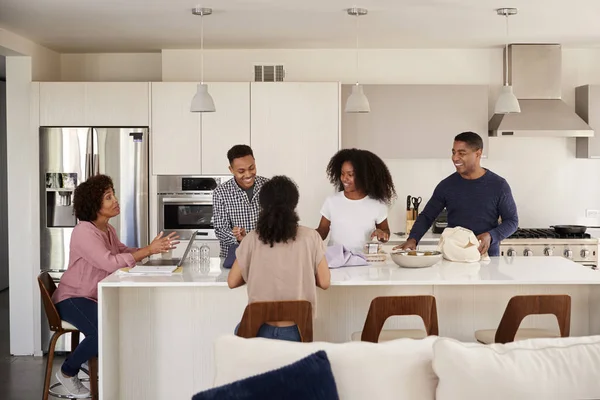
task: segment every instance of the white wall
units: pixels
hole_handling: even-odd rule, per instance
[[[162,76],[161,53],[103,53],[99,54],[91,53],[89,54],[63,54],[60,56],[61,64],[61,81],[110,81],[114,82],[125,81],[162,81]]]
[[[598,225],[600,221],[585,218],[585,209],[600,209],[600,160],[575,159],[575,140],[564,138],[508,138],[490,138],[491,153],[489,159],[483,161],[483,166],[506,178],[510,185],[518,207],[520,227],[547,227],[553,224],[589,224]],[[431,195],[436,184],[454,171],[449,152],[448,159],[416,160],[385,160],[392,174],[399,196],[397,206],[392,207],[389,217],[391,228],[396,231],[405,231],[405,200],[407,194],[424,197],[422,208]],[[448,141],[449,151],[452,144],[452,137]]]
[[[59,53],[48,49],[33,42],[28,39],[24,38],[4,29],[0,28],[0,54],[5,55],[22,55],[31,56],[32,60],[32,69],[31,67],[32,79],[35,81],[53,81],[60,80],[60,57]]]
[[[39,176],[37,158],[32,158],[31,154],[38,154],[38,129],[39,119],[37,109],[34,105],[38,101],[39,85],[32,85],[32,58],[23,56],[12,56],[6,58],[7,126],[8,201],[9,245],[10,324],[10,354],[20,355],[33,354],[35,349],[40,349],[40,298],[37,286],[36,277],[39,272]]]

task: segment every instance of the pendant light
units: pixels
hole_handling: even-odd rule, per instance
[[[352,88],[352,93],[348,98],[346,103],[345,110],[346,113],[366,113],[370,112],[370,107],[369,102],[363,91],[363,87],[358,82],[359,63],[358,28],[358,17],[367,14],[368,10],[363,8],[355,8],[347,9],[348,15],[356,17],[356,72],[357,76],[356,83]]]
[[[212,8],[205,8],[197,7],[192,10],[193,15],[200,15],[201,35],[201,69],[200,84],[197,85],[197,91],[192,100],[190,110],[192,112],[214,112],[216,111],[213,99],[208,92],[207,85],[203,81],[204,60],[203,45],[204,38],[203,23],[203,19],[204,17],[212,14]]]
[[[495,106],[495,113],[497,114],[520,113],[521,111],[518,99],[516,97],[513,92],[513,87],[508,84],[508,75],[509,71],[508,62],[508,48],[509,32],[508,17],[517,14],[517,8],[501,8],[496,10],[498,16],[505,16],[506,24],[506,40],[504,56],[505,63],[504,78],[504,84]]]

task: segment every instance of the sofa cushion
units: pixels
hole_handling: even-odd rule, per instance
[[[230,335],[219,338],[216,342],[216,370],[215,385],[221,385],[275,369],[291,363],[319,350],[323,350],[327,353],[340,398],[346,400],[378,399],[411,400],[416,398],[424,400],[434,399],[437,380],[431,367],[433,343],[437,337],[429,337],[421,340],[403,339],[378,344],[365,342],[331,343],[322,342],[302,343],[260,338],[245,339]]]
[[[287,366],[204,391],[193,396],[192,400],[250,400],[275,399],[298,400],[312,399],[319,400],[338,400],[339,398],[328,358],[324,351],[319,351]]]
[[[439,338],[434,345],[433,368],[439,379],[436,395],[437,400],[481,400],[509,399],[513,400],[560,399],[583,399],[600,398],[600,385],[598,377],[598,367],[600,363],[600,336],[548,339],[533,339],[503,344],[484,345],[473,343],[464,343],[448,338]]]

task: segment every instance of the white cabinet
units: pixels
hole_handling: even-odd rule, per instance
[[[90,82],[86,84],[86,98],[85,105],[86,125],[97,126],[149,126],[149,84],[146,82]]]
[[[208,89],[215,103],[216,112],[202,114],[201,156],[202,166],[202,173],[206,175],[217,174],[229,174],[227,152],[231,147],[237,144],[250,144],[250,82],[229,82],[227,83],[208,83]]]
[[[86,126],[85,111],[85,106],[86,90],[85,83],[64,82],[40,82],[40,126]]]
[[[152,123],[150,132],[152,153],[152,173],[156,175],[170,175],[201,174],[201,113],[190,113],[190,104],[196,90],[196,84],[185,82],[158,82],[152,84]]]
[[[294,180],[299,187],[300,197],[298,209],[301,224],[311,227],[316,227],[320,219],[320,209],[326,197],[335,191],[326,176],[326,167],[331,157],[339,150],[340,136],[339,118],[340,120],[339,93],[340,87],[338,83],[289,83],[251,83],[251,145],[255,155],[258,174],[268,178],[277,175],[286,175]]]
[[[212,113],[190,113],[191,101],[196,91],[196,82],[159,82],[152,84],[152,114],[151,139],[153,152],[152,173],[156,175],[229,174],[226,153],[234,144],[250,144],[250,83],[208,83],[208,89],[215,103],[216,111]]]
[[[149,126],[149,84],[144,82],[40,82],[40,126]]]

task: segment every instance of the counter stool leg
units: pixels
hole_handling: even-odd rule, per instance
[[[89,364],[90,377],[90,389],[92,396],[92,400],[98,400],[99,396],[98,389],[99,391],[98,384],[98,359],[96,356],[88,361]]]
[[[51,377],[52,377],[52,370],[54,357],[55,347],[58,340],[61,335],[59,332],[55,332],[52,337],[49,346],[47,358],[45,378],[42,400],[48,400],[49,398]]]

